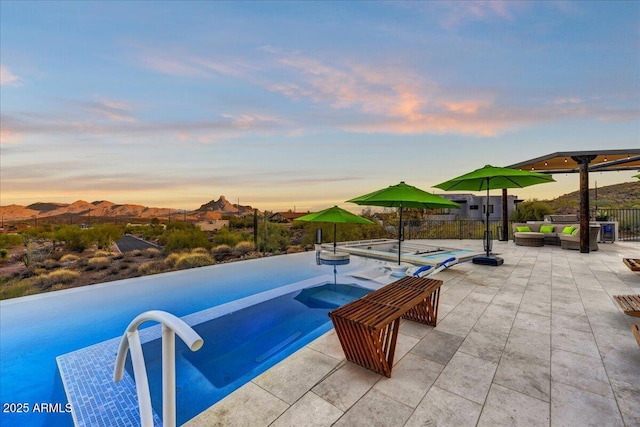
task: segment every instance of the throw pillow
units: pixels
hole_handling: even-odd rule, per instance
[[[531,230],[529,226],[517,226],[516,228],[518,232],[531,232]]]
[[[574,229],[571,233],[572,236],[576,236],[578,233],[579,229]]]
[[[554,229],[554,226],[550,225],[544,225],[540,227],[540,232],[543,233],[553,233]]]
[[[571,234],[576,228],[573,226],[568,226],[564,228],[562,232],[564,234]]]

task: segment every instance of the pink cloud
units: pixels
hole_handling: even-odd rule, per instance
[[[3,65],[0,65],[0,86],[21,86],[21,79],[17,76],[11,72],[9,68]]]

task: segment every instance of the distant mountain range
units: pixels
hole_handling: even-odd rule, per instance
[[[167,208],[156,208],[133,204],[117,204],[107,201],[95,201],[90,203],[80,200],[70,204],[52,202],[48,203],[36,203],[26,206],[13,205],[5,206],[0,206],[0,215],[4,221],[20,221],[47,218],[53,222],[60,221],[85,222],[91,217],[133,219],[152,218],[167,219],[171,217],[186,217],[192,220],[209,220],[218,219],[223,215],[245,216],[253,213],[253,207],[230,203],[223,195],[217,200],[213,200],[202,205],[197,210],[189,211]],[[594,189],[590,189],[590,202],[591,208],[597,206],[601,208],[640,208],[640,179],[639,181],[611,185],[598,188],[597,200]],[[579,190],[551,200],[544,200],[558,213],[576,213],[579,207]],[[83,218],[77,221],[73,218]]]
[[[16,205],[0,206],[0,214],[4,221],[17,221],[44,218],[53,219],[57,217],[62,220],[71,217],[94,217],[129,218],[158,218],[162,219],[171,217],[186,216],[190,219],[218,219],[223,215],[232,215],[243,216],[254,212],[252,207],[230,203],[223,195],[217,200],[213,200],[192,211],[187,211],[169,208],[156,208],[133,204],[117,204],[107,201],[100,201],[88,202],[81,200],[69,204],[53,202],[46,203],[40,202],[25,206]]]

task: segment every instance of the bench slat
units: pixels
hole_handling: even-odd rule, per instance
[[[614,299],[625,314],[633,316],[640,317],[640,295],[614,295]]]
[[[439,280],[413,277],[405,277],[361,298],[336,309],[329,313],[347,360],[389,377],[391,373],[401,317],[435,326],[437,321],[437,311],[440,287],[443,282]]]

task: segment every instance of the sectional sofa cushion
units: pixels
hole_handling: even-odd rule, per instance
[[[530,227],[528,226],[517,226],[516,228],[518,232],[530,232],[532,231]]]
[[[544,225],[540,227],[540,232],[543,233],[553,233],[554,231],[554,226],[552,225]]]
[[[573,226],[566,226],[568,227],[564,227],[563,231],[562,229],[562,234],[572,234],[573,231],[577,229]]]

